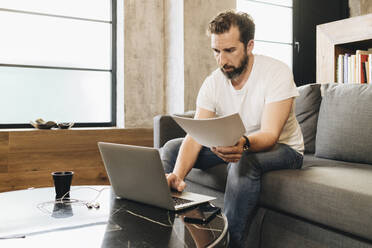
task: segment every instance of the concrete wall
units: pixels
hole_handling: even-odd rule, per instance
[[[124,0],[124,98],[125,128],[136,127],[152,127],[152,117],[156,115],[164,112],[164,28],[164,2],[161,0]]]
[[[372,13],[372,1],[370,0],[349,0],[350,16],[351,17],[363,15],[367,14]]]
[[[216,65],[210,47],[210,41],[205,32],[210,19],[218,13],[227,9],[235,9],[236,0],[124,0],[124,85],[125,127],[152,127],[154,116],[158,114],[177,113],[187,110],[195,109],[195,100],[200,87],[206,76],[215,69]]]
[[[222,11],[236,8],[236,0],[184,0],[184,58],[185,72],[184,76],[185,88],[185,110],[194,110],[196,98],[200,87],[204,80],[211,72],[217,68],[217,65],[210,47],[210,39],[206,34],[207,25],[213,17]]]

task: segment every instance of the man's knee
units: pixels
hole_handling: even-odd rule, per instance
[[[257,179],[261,176],[262,172],[261,168],[259,163],[255,157],[255,154],[251,153],[248,153],[244,152],[239,162],[235,163],[231,163],[229,166],[229,174],[234,177],[240,178],[241,177],[248,177],[253,180]]]
[[[160,151],[161,157],[165,171],[168,173],[172,172],[178,155],[179,149],[182,143],[183,139],[184,138],[178,138],[170,140],[160,149]]]
[[[167,141],[161,149],[161,152],[163,156],[176,154],[177,156],[180,147],[182,143],[183,139],[184,138],[178,138],[174,139]]]

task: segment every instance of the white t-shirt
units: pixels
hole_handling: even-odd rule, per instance
[[[218,69],[206,78],[199,92],[197,99],[197,107],[205,109],[216,113],[217,117],[235,113],[239,113],[246,129],[246,136],[261,129],[261,119],[265,104],[279,101],[294,97],[299,96],[296,86],[293,79],[293,74],[287,65],[275,59],[261,55],[254,55],[254,61],[251,73],[243,88],[239,90],[234,89],[229,79]],[[304,148],[303,136],[301,130],[294,113],[295,104],[293,104],[289,117],[283,128],[282,132],[277,143],[283,143],[288,145],[298,152],[303,154]]]

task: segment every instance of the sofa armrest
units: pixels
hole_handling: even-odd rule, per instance
[[[170,115],[158,115],[154,117],[154,129],[153,133],[154,137],[154,148],[159,148],[163,146],[166,142],[172,139],[180,137],[184,137],[186,134],[182,128],[172,119]]]

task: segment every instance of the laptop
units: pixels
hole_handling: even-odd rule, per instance
[[[175,192],[171,191],[168,185],[158,150],[153,148],[111,143],[98,142],[98,146],[111,184],[114,192],[119,198],[123,198],[143,203],[162,208],[176,211],[216,199],[217,198],[209,196],[187,192]]]

